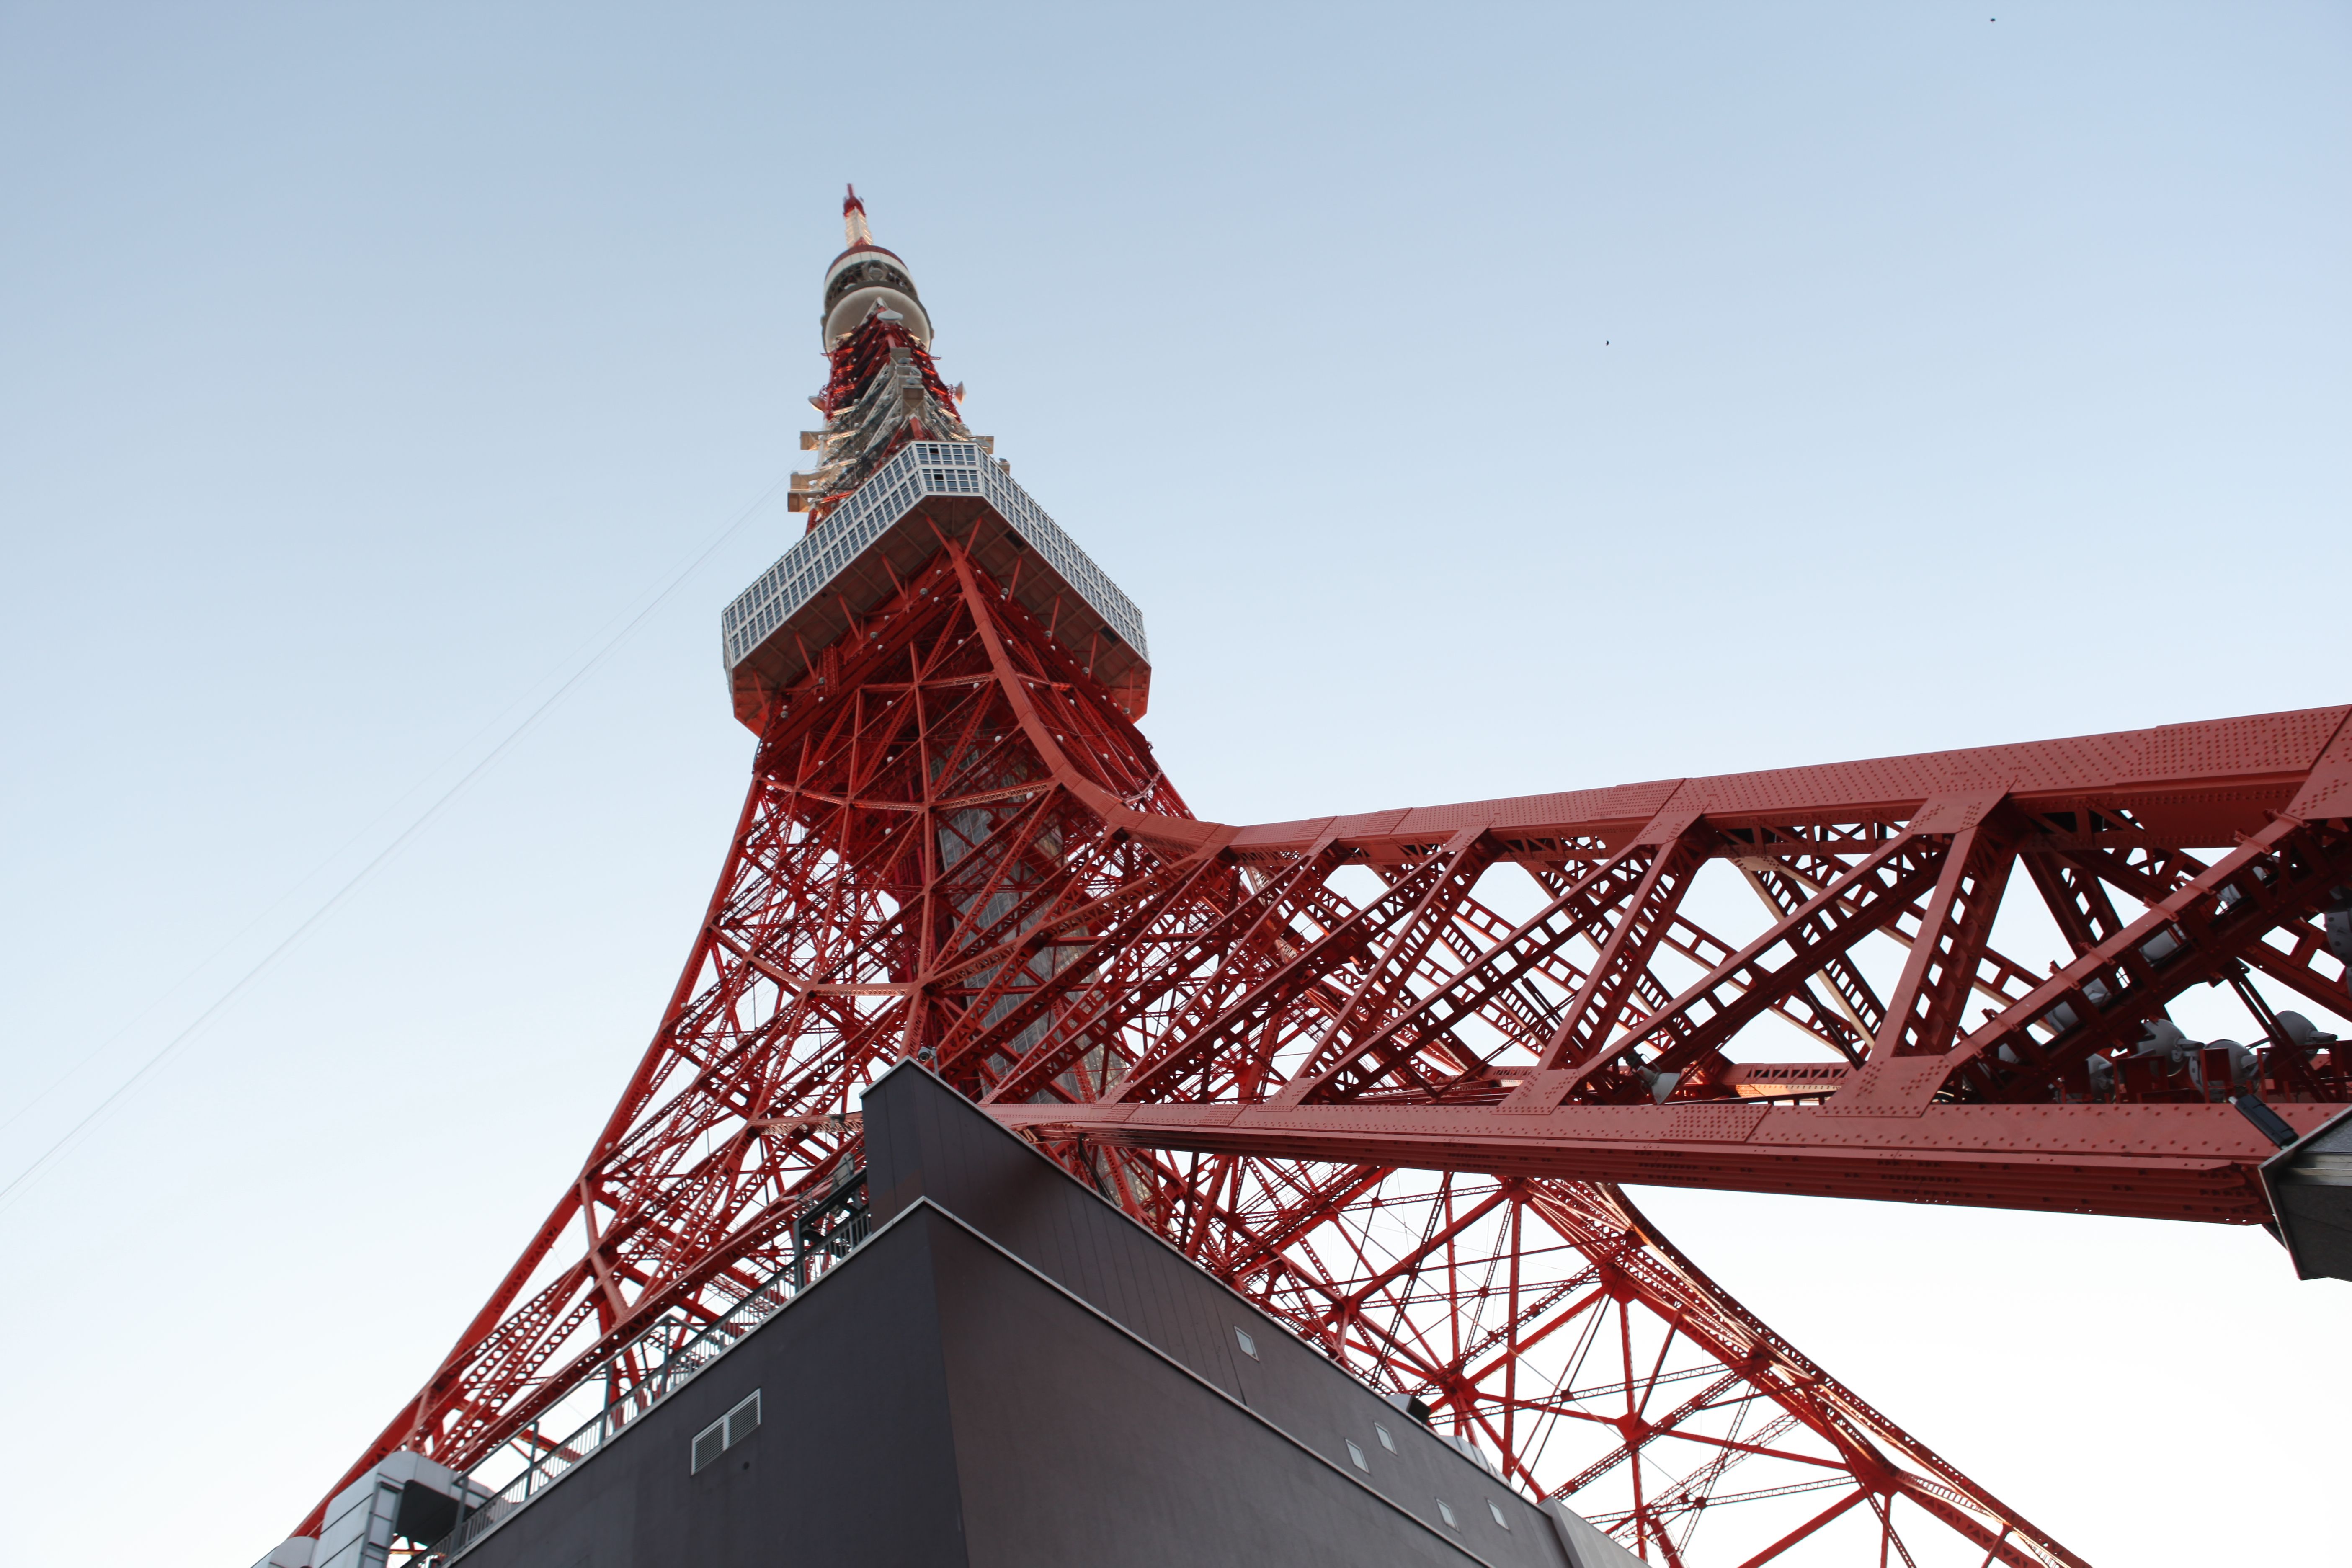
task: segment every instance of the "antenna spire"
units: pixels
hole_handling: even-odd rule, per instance
[[[874,243],[864,204],[856,193],[854,184],[849,184],[843,206],[844,222],[847,246],[851,247]]]

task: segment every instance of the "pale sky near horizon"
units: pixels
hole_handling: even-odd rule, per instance
[[[1156,664],[1149,736],[1198,814],[1244,822],[2078,733],[2347,701],[2352,13],[2341,5],[1040,7],[0,5],[0,1184],[11,1180],[233,984],[795,465],[821,371],[814,318],[845,180],[916,275],[974,427],[1144,610]],[[443,814],[0,1211],[0,1333],[21,1348],[0,1454],[10,1564],[249,1563],[274,1543],[443,1353],[574,1167],[667,997],[735,817],[751,742],[729,718],[716,614],[799,531],[771,500]],[[1645,1190],[1664,1228],[1760,1315],[1894,1418],[2095,1563],[2352,1559],[2340,1526],[2347,1285],[2295,1283],[2273,1243],[2248,1230]]]

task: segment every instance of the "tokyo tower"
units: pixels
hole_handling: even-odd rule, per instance
[[[2352,1078],[2328,1022],[2345,1015],[2352,932],[2352,708],[2328,708],[1995,747],[1244,826],[1196,818],[1141,732],[1152,668],[1142,614],[965,426],[909,268],[874,239],[854,190],[820,314],[830,369],[790,501],[809,528],[721,616],[733,713],[760,741],[730,848],[658,1030],[539,1228],[440,1363],[265,1563],[334,1568],[463,1555],[468,1520],[509,1513],[857,1253],[872,1226],[863,1093],[901,1063],[932,1074],[1307,1345],[1536,1502],[1555,1499],[1633,1557],[1655,1563],[2082,1563],[2027,1518],[2044,1475],[1965,1476],[1737,1303],[1643,1215],[1622,1182],[2280,1226],[2298,1268],[2326,1272],[2331,1214],[2281,1161],[2335,1138]],[[2242,1039],[2192,1040],[2168,1006],[2189,988],[2221,987],[2245,1013]],[[2007,955],[1990,941],[2008,901],[2046,912],[2063,949]],[[1743,889],[1746,926],[1708,930],[1688,896],[1702,879]]]

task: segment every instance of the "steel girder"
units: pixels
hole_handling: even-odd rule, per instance
[[[1482,928],[1471,957],[1425,984],[1412,1009],[1388,1027],[1362,1031],[1359,1049],[1395,1056],[1394,1035],[1460,1046],[1452,1027],[1516,974],[1583,936],[1595,963],[1569,985],[1567,1014],[1532,1062],[1507,1029],[1470,1055],[1481,1074],[1433,1090],[1402,1076],[1355,1084],[1327,1064],[1314,1081],[1240,1103],[1147,1105],[1129,1091],[1078,1110],[1002,1108],[1005,1119],[1122,1143],[1784,1191],[2237,1221],[2267,1216],[2253,1171],[2269,1148],[2196,1063],[2152,1059],[2137,1047],[2181,991],[2259,973],[2340,1014],[2347,983],[2312,917],[2352,882],[2352,847],[2346,710],[2334,709],[1988,751],[1592,792],[1581,815],[1538,816],[1560,796],[1325,823],[1315,842],[1402,868],[1414,866],[1416,817],[1464,835],[1478,824],[1513,857],[1554,862],[1551,904],[1513,931]],[[1661,873],[1696,854],[1736,862],[1778,919],[1661,1004],[1643,1005],[1613,967],[1633,948],[1652,957],[1686,879]],[[1822,994],[1871,1042],[1861,1062],[1791,1064],[1779,1079],[1725,1053],[1768,1010],[1827,1016]],[[2286,1038],[2254,992],[2252,1033],[2270,1041],[2255,1088],[2293,1127],[2315,1128],[2346,1095],[2344,1065]],[[2074,953],[2039,978],[1987,941],[2020,860]],[[1885,1004],[1850,963],[1856,944],[1884,934],[1906,957]],[[1305,825],[1236,833],[1232,848],[1261,863],[1297,854]],[[1992,999],[1979,1026],[1964,1026],[1970,998]],[[1169,1061],[1201,1050],[1186,1037],[1160,1047]],[[2188,851],[2207,841],[2225,847],[2209,865]],[[2110,889],[2145,906],[2126,922]]]
[[[2186,985],[2256,972],[2315,1001],[2344,994],[2312,917],[2352,875],[2343,709],[1961,753],[1245,828],[1193,820],[1110,698],[943,532],[937,556],[761,715],[762,743],[726,866],[660,1028],[579,1173],[449,1355],[350,1473],[402,1447],[468,1468],[536,1441],[540,1419],[590,1378],[626,1384],[614,1352],[658,1318],[711,1319],[788,1265],[794,1219],[857,1163],[856,1091],[896,1060],[919,1056],[1174,1244],[1377,1386],[1416,1394],[1528,1488],[1565,1496],[1654,1561],[1753,1562],[1846,1538],[1857,1555],[1958,1547],[1971,1563],[2078,1561],[1764,1329],[1658,1235],[1612,1183],[1626,1180],[2235,1220],[2259,1217],[2246,1175],[2263,1151],[2201,1067],[2131,1056],[2141,1027]],[[2260,1069],[2261,1089],[2294,1126],[2316,1123],[2347,1087],[2336,1060],[2280,1042]],[[2022,885],[2050,903],[2072,959],[2038,977],[1987,943],[2004,894]],[[1761,893],[1769,924],[1750,941],[1715,937],[1684,905],[1717,861]],[[1808,1044],[1805,1060],[1756,1059],[1748,1033],[1780,1025]],[[2091,1060],[2116,1064],[2108,1100],[2092,1100]],[[1902,960],[1882,975],[1863,962],[1874,943]]]

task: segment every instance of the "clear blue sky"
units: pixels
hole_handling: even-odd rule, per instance
[[[943,369],[1026,485],[1144,606],[1158,665],[1150,734],[1198,812],[1244,821],[2031,738],[2346,700],[2352,16],[2344,6],[1978,5],[1279,8],[0,5],[0,1116],[5,1182],[229,985],[798,459],[841,183],[854,179],[932,308]],[[386,868],[3,1211],[0,1331],[18,1351],[0,1458],[11,1563],[250,1563],[437,1360],[572,1168],[667,998],[734,818],[751,745],[728,717],[715,615],[798,527],[772,502]],[[2339,1551],[2341,1470],[2318,1415],[2352,1397],[2338,1346],[2349,1287],[2297,1284],[2258,1233],[1698,1194],[1654,1194],[1658,1217],[1737,1293],[1860,1392],[2098,1563]]]

